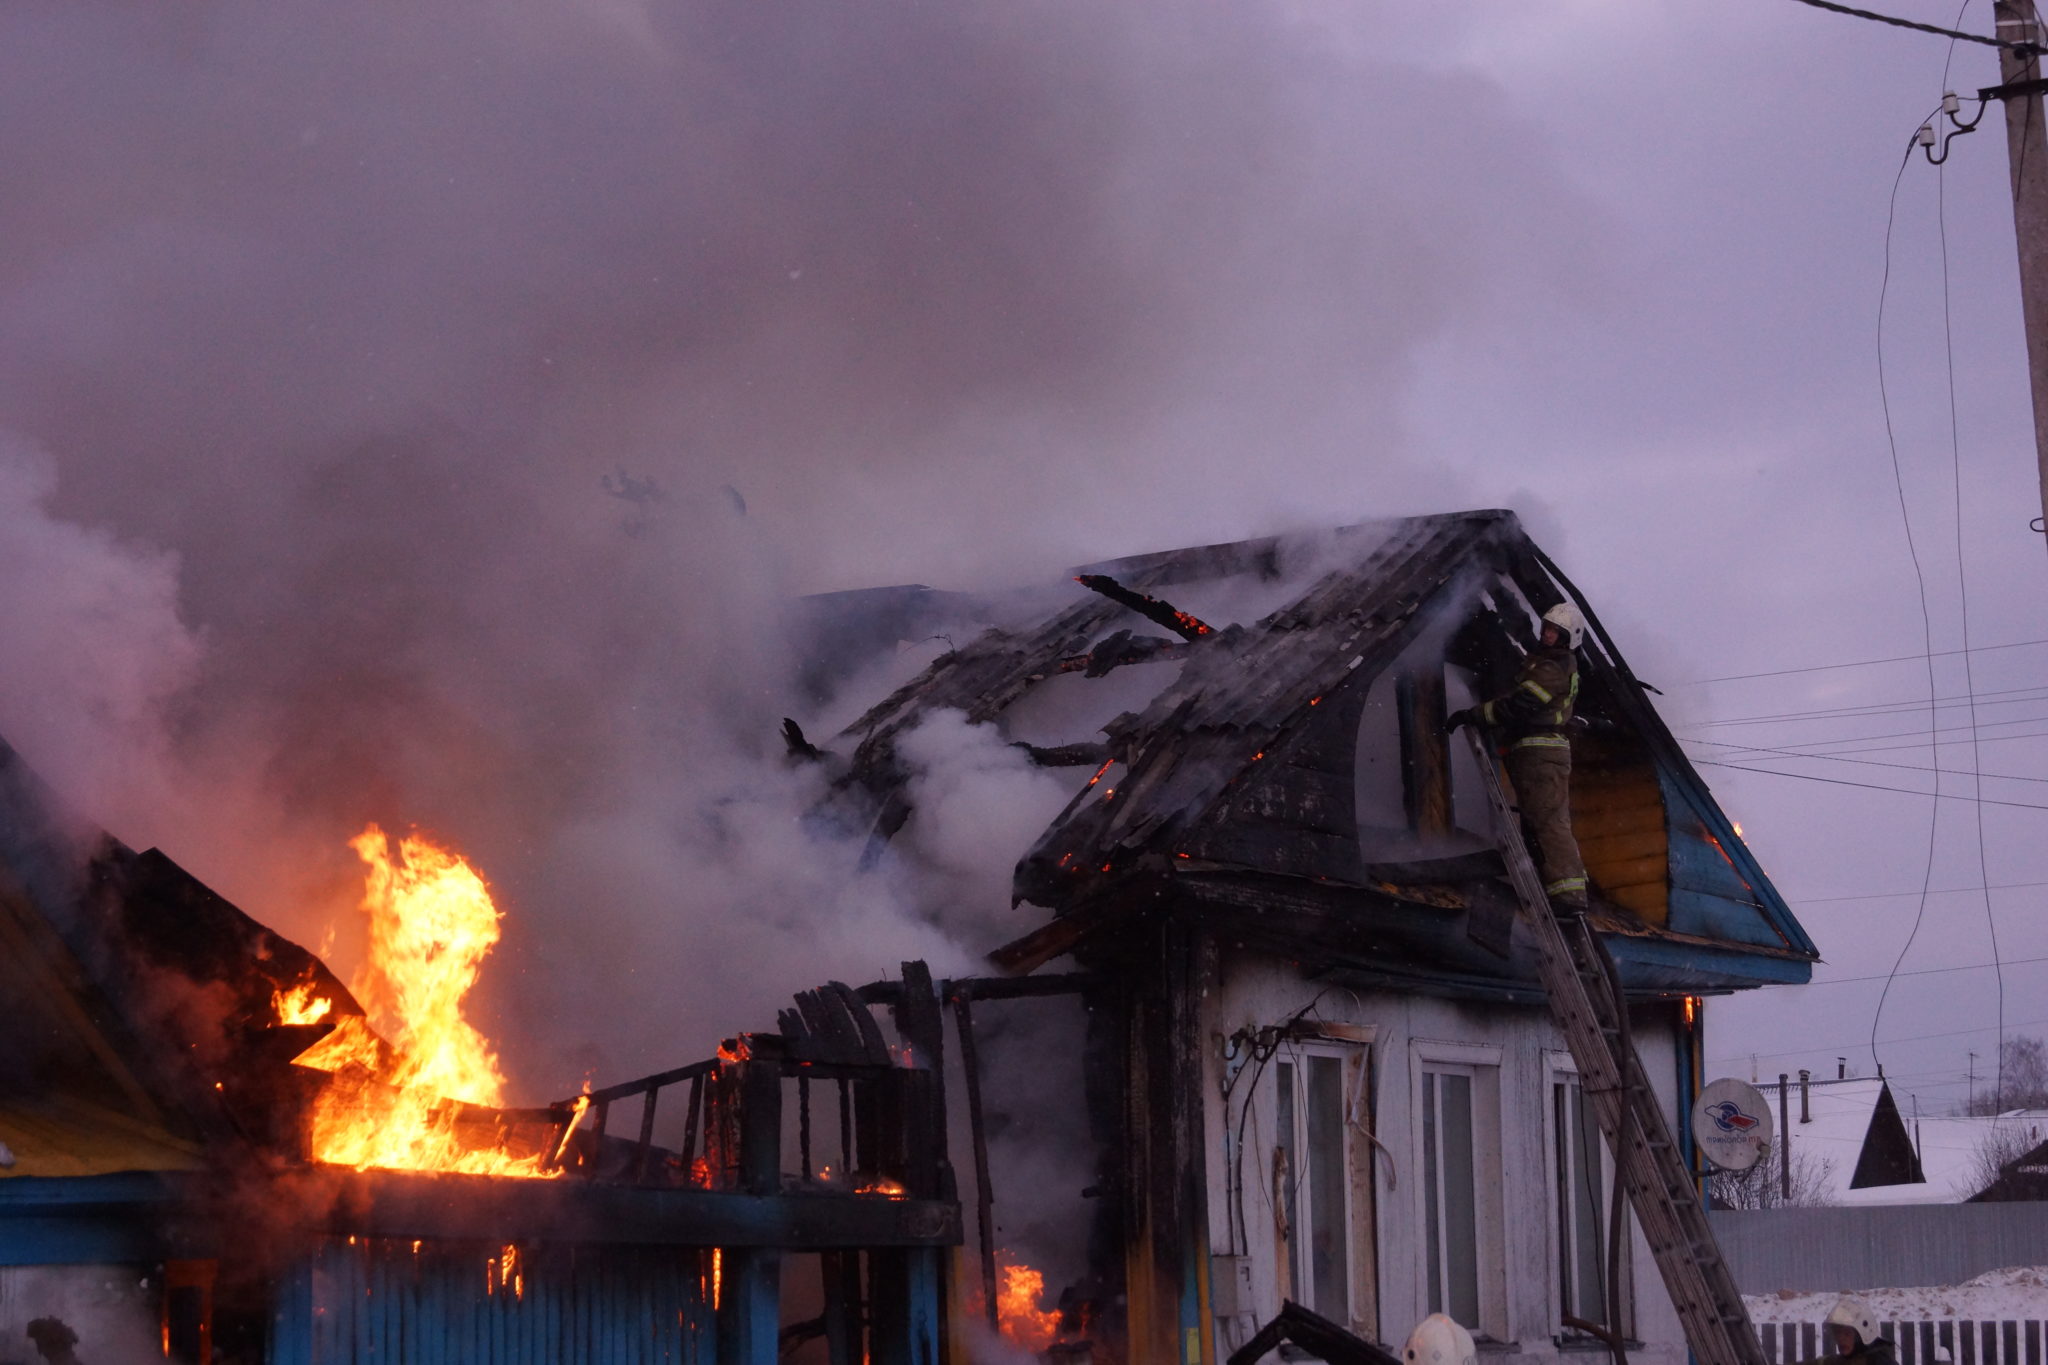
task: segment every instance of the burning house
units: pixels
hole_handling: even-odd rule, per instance
[[[906,740],[939,711],[996,728],[1036,764],[1072,774],[1072,798],[1014,869],[1014,897],[1049,914],[990,957],[1015,975],[1067,958],[1087,1006],[1087,1084],[1071,1090],[1072,1127],[1091,1138],[1089,1263],[1070,1291],[1066,1339],[1086,1336],[1098,1360],[1217,1361],[1270,1347],[1285,1304],[1299,1305],[1360,1338],[1396,1344],[1424,1313],[1444,1310],[1499,1346],[1538,1356],[1625,1339],[1640,1359],[1684,1360],[1687,1342],[1639,1231],[1616,1236],[1615,1177],[1569,1051],[1551,1020],[1482,796],[1476,757],[1446,740],[1442,720],[1506,684],[1542,610],[1570,598],[1597,624],[1581,652],[1580,710],[1597,724],[1574,742],[1573,819],[1593,886],[1591,922],[1618,966],[1645,1071],[1674,1120],[1700,1082],[1703,996],[1807,979],[1817,953],[1665,726],[1591,608],[1507,512],[1485,511],[1367,526],[1301,541],[1268,540],[1159,553],[1090,567],[1058,591],[980,596],[903,587],[818,601],[819,692],[891,652],[927,663],[821,748],[790,727],[794,753],[836,766],[834,812],[845,827],[866,831],[872,863],[918,814]],[[976,1201],[983,1277],[994,1280],[988,1213],[1016,1196],[985,1182]]]
[[[885,589],[809,599],[811,739],[791,720],[787,747],[825,793],[811,824],[851,846],[847,875],[882,875],[937,799],[919,779],[919,736],[936,722],[974,730],[1071,797],[1007,871],[1019,931],[982,942],[989,970],[940,980],[914,961],[896,979],[802,992],[767,1031],[734,1034],[703,1059],[525,1109],[508,1107],[495,1058],[460,1009],[496,927],[487,887],[460,857],[420,840],[359,837],[374,970],[348,989],[313,955],[255,923],[155,851],[137,853],[67,812],[11,752],[0,753],[0,999],[15,1039],[0,1084],[0,1362],[28,1332],[125,1331],[182,1362],[509,1361],[930,1362],[984,1358],[995,1333],[1047,1360],[1138,1362],[1252,1360],[1285,1336],[1329,1359],[1365,1359],[1438,1309],[1505,1349],[1546,1356],[1613,1340],[1676,1365],[1686,1345],[1639,1234],[1617,1212],[1612,1165],[1544,996],[1482,794],[1480,759],[1448,744],[1441,721],[1511,672],[1541,610],[1578,593],[1506,512],[1478,512],[1122,559],[1016,594]],[[1703,996],[1806,979],[1816,952],[1675,743],[1610,638],[1597,628],[1581,651],[1581,710],[1602,723],[1575,742],[1574,821],[1593,885],[1592,921],[1619,967],[1643,1064],[1674,1115],[1699,1081]],[[848,725],[828,724],[832,709],[880,697]]]
[[[11,750],[0,748],[0,998],[9,1038],[0,1078],[0,1359],[140,1360],[325,1365],[329,1362],[764,1362],[811,1340],[834,1361],[938,1359],[943,1249],[960,1241],[934,1073],[940,997],[918,963],[884,987],[899,1035],[890,1043],[865,999],[838,984],[803,994],[774,1031],[730,1037],[708,1059],[531,1109],[504,1108],[495,1057],[460,1012],[496,923],[487,888],[463,860],[422,840],[362,836],[377,1003],[405,1026],[389,1039],[371,1028],[365,1006],[313,955],[259,925],[154,850],[138,853],[69,814]]]

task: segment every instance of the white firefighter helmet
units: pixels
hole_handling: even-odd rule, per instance
[[[1402,1354],[1404,1365],[1476,1365],[1476,1350],[1472,1336],[1466,1329],[1445,1314],[1437,1313],[1427,1317],[1414,1328],[1407,1341]]]
[[[1859,1347],[1868,1345],[1878,1338],[1878,1328],[1873,1314],[1866,1304],[1852,1295],[1843,1295],[1826,1316],[1825,1323],[1827,1327],[1847,1327],[1857,1334]]]
[[[1541,618],[1543,622],[1556,626],[1565,638],[1567,648],[1577,649],[1583,640],[1586,629],[1585,619],[1577,607],[1569,602],[1561,602],[1545,611]]]

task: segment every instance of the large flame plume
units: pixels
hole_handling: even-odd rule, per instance
[[[462,1104],[497,1108],[504,1103],[504,1081],[494,1049],[463,1015],[464,1000],[477,981],[482,961],[498,941],[500,914],[483,879],[465,859],[415,834],[400,840],[395,857],[385,832],[373,823],[350,843],[367,867],[362,908],[368,917],[368,954],[352,988],[375,1019],[383,1039],[359,1016],[342,1016],[328,1035],[295,1060],[335,1075],[314,1107],[311,1148],[316,1159],[338,1165],[538,1177],[554,1175],[545,1149],[520,1155],[506,1150],[498,1134],[459,1133]],[[301,1019],[328,1002],[279,997],[279,1020]]]

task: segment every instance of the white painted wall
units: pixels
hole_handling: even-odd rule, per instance
[[[1558,1350],[1550,1122],[1552,1067],[1570,1065],[1563,1040],[1542,1009],[1456,1002],[1418,995],[1328,987],[1304,980],[1291,963],[1225,948],[1204,997],[1203,1042],[1208,1199],[1219,1360],[1279,1310],[1281,1297],[1272,1191],[1275,1106],[1274,1061],[1248,1060],[1224,1103],[1233,1068],[1225,1056],[1229,1038],[1284,1023],[1297,1014],[1332,1030],[1370,1036],[1376,1136],[1385,1146],[1368,1171],[1362,1158],[1354,1163],[1352,1197],[1376,1201],[1377,1274],[1354,1277],[1354,1307],[1378,1306],[1349,1325],[1397,1350],[1425,1306],[1418,1062],[1430,1057],[1494,1067],[1492,1097],[1499,1140],[1480,1161],[1496,1197],[1481,1201],[1482,1304],[1481,1330],[1519,1349],[1519,1360],[1594,1365],[1607,1358],[1604,1348]],[[1638,1231],[1631,1254],[1635,1334],[1646,1346],[1630,1358],[1645,1365],[1683,1365],[1685,1349],[1681,1327]],[[1674,1121],[1677,1088],[1675,1038],[1667,1027],[1641,1029],[1635,1037],[1646,1071]],[[1232,1154],[1242,1125],[1243,1227],[1237,1221]],[[1372,1244],[1360,1227],[1353,1244],[1355,1270]],[[1249,1303],[1237,1287],[1249,1280]]]

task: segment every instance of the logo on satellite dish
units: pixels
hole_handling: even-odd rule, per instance
[[[1718,1169],[1737,1171],[1749,1169],[1760,1160],[1773,1139],[1773,1117],[1762,1094],[1752,1085],[1730,1077],[1709,1082],[1697,1096],[1691,1115],[1691,1129],[1699,1151]]]
[[[1721,1132],[1746,1133],[1759,1125],[1760,1121],[1756,1116],[1745,1113],[1734,1101],[1725,1100],[1707,1107],[1704,1112]]]

